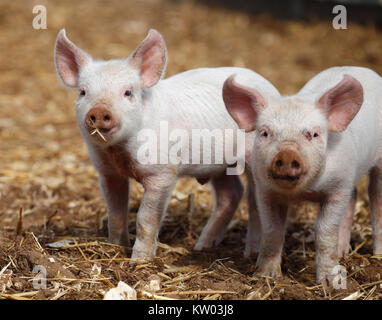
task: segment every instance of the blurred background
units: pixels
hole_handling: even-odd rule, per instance
[[[91,164],[76,126],[74,102],[77,93],[63,88],[56,77],[53,58],[54,43],[59,29],[66,28],[68,38],[96,58],[107,59],[127,57],[145,37],[150,28],[154,28],[163,34],[168,47],[169,61],[166,76],[199,67],[237,66],[250,68],[268,79],[284,94],[294,94],[312,77],[323,69],[333,66],[352,65],[368,67],[382,75],[382,2],[377,0],[352,0],[337,2],[327,1],[277,0],[151,0],[121,1],[83,0],[45,1],[1,0],[0,5],[0,231],[3,238],[12,237],[17,228],[20,207],[23,212],[22,232],[34,232],[42,245],[58,236],[105,237],[106,210],[100,195],[96,173]],[[182,179],[173,196],[160,238],[162,242],[172,245],[182,244],[190,251],[213,206],[209,186],[200,186],[192,179]],[[165,263],[198,264],[208,269],[212,260],[227,256],[236,257],[233,262],[242,275],[236,279],[238,285],[231,288],[240,294],[225,298],[246,298],[257,283],[252,281],[253,265],[242,258],[246,230],[247,210],[243,201],[218,252],[212,250],[209,255],[191,255]],[[312,236],[315,210],[307,204],[293,221],[287,242],[284,272],[288,271],[287,284],[297,280],[306,285],[314,285],[314,247],[312,241],[300,242]],[[360,253],[371,256],[371,233],[365,184],[363,180],[355,217],[352,242],[353,248],[362,243]],[[297,293],[291,289],[283,295],[276,290],[267,298],[323,298],[325,293],[302,289]],[[347,10],[347,30],[335,30],[331,24],[335,16],[332,11],[335,4],[344,4]],[[32,12],[34,5],[44,5],[47,10],[47,29],[35,30],[31,24],[35,16]],[[132,192],[131,213],[131,232],[135,232],[134,220],[142,192],[140,185],[134,184]],[[8,262],[7,255],[14,255],[16,261],[19,253],[8,248],[9,240],[0,243],[0,268]],[[195,209],[193,219],[187,219],[187,198],[190,192],[195,193]],[[369,269],[356,281],[374,281],[375,272]],[[354,255],[350,263],[356,265],[365,257]],[[298,252],[302,247],[311,252],[302,258]],[[78,256],[73,252],[65,252],[67,261]],[[382,266],[369,262],[368,267],[377,270]],[[121,269],[122,278],[130,279],[130,274]],[[196,286],[201,289],[204,285],[202,276]],[[20,267],[19,274],[31,272]],[[112,284],[118,278],[113,273]],[[88,297],[100,297],[89,293]]]

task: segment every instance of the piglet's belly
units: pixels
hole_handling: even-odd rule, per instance
[[[178,175],[181,176],[192,176],[197,178],[198,179],[211,178],[209,177],[217,176],[226,171],[227,165],[223,164],[203,164],[197,165],[193,164],[195,165],[180,165],[179,169],[178,170]]]

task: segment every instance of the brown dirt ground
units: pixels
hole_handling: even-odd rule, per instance
[[[251,16],[244,11],[232,11],[218,6],[211,8],[201,2],[148,0],[140,1],[87,1],[17,1],[5,0],[0,3],[0,176],[0,271],[5,268],[0,280],[0,298],[21,299],[102,299],[104,292],[122,280],[137,290],[139,298],[148,299],[147,279],[154,273],[161,278],[161,290],[155,293],[157,298],[200,299],[341,299],[355,292],[362,294],[359,299],[382,299],[382,262],[372,255],[371,232],[368,199],[365,191],[366,179],[361,182],[352,235],[352,254],[342,261],[348,271],[347,290],[326,291],[314,281],[314,246],[312,238],[316,209],[310,204],[303,204],[290,220],[282,263],[283,277],[276,279],[254,278],[254,260],[243,259],[244,242],[247,225],[247,213],[245,200],[240,206],[222,243],[216,248],[195,253],[192,248],[213,207],[209,186],[199,186],[194,179],[181,179],[169,205],[168,214],[160,234],[161,245],[155,262],[132,267],[127,260],[132,250],[106,243],[106,213],[97,182],[97,175],[91,164],[76,126],[74,110],[75,93],[64,90],[56,78],[53,61],[53,46],[58,30],[65,26],[71,39],[96,57],[108,59],[127,56],[144,37],[150,27],[163,32],[169,52],[168,76],[194,67],[235,65],[251,68],[270,80],[285,94],[296,92],[305,82],[322,69],[336,65],[357,65],[369,67],[382,74],[382,33],[371,23],[362,25],[349,21],[349,30],[335,31],[326,19],[305,21],[283,20],[266,15]],[[32,29],[32,8],[34,4],[45,4],[48,11],[48,30]],[[48,270],[47,290],[34,290],[32,283],[34,265],[44,265]],[[130,209],[131,231],[135,235],[135,218],[142,192],[141,187],[134,182]],[[50,248],[46,244],[60,239],[72,240],[73,245],[58,249]],[[191,192],[195,195],[193,216],[188,216],[188,196]],[[22,225],[18,225],[20,207],[23,213]]]

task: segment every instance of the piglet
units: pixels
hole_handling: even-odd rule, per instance
[[[129,237],[127,220],[130,177],[143,184],[144,192],[136,219],[136,239],[131,257],[151,259],[156,253],[158,233],[173,189],[179,176],[193,176],[203,183],[211,179],[216,199],[216,207],[195,246],[196,251],[216,245],[222,240],[226,227],[235,211],[242,196],[243,188],[238,174],[227,174],[226,170],[238,168],[238,164],[245,162],[245,150],[231,158],[224,152],[228,149],[238,151],[239,146],[235,138],[240,130],[227,111],[222,98],[223,81],[234,72],[244,82],[249,83],[264,94],[277,97],[279,93],[268,81],[252,71],[241,68],[194,69],[163,80],[167,62],[167,52],[165,43],[159,32],[151,30],[143,41],[128,58],[105,61],[93,59],[90,55],[79,48],[66,37],[65,30],[61,30],[58,35],[55,48],[55,61],[58,77],[66,87],[79,89],[76,104],[76,110],[78,126],[87,146],[91,160],[99,174],[100,187],[107,206],[109,241],[127,246]],[[210,161],[190,161],[200,158],[202,152],[200,147],[193,147],[192,134],[194,130],[201,130],[199,139],[209,139],[213,130],[217,134],[230,130],[235,134],[225,136],[222,144],[212,143],[206,153],[222,155],[218,162],[216,156]],[[253,212],[251,223],[255,232],[248,233],[250,245],[245,252],[259,249],[259,225],[257,214]],[[171,149],[178,143],[182,145],[180,155],[167,163]],[[254,187],[249,174],[250,211],[256,211],[254,200]],[[154,155],[150,161],[143,157],[146,151]],[[171,136],[187,137],[180,140],[171,140]],[[160,144],[151,143],[159,136]],[[246,139],[248,145],[252,139]],[[147,133],[147,139],[142,139]]]
[[[280,265],[288,207],[303,200],[320,202],[320,209],[315,226],[316,262],[316,275],[317,281],[329,286],[333,284],[334,273],[340,257],[348,252],[352,217],[356,198],[356,184],[363,175],[369,173],[370,180],[369,189],[373,234],[374,254],[382,254],[382,78],[377,74],[369,69],[357,67],[334,67],[321,72],[312,79],[295,95],[282,97],[275,100],[270,99],[259,90],[254,90],[243,85],[232,76],[227,79],[224,85],[223,93],[227,109],[241,128],[250,128],[256,132],[254,140],[252,160],[255,164],[253,174],[256,187],[256,197],[262,229],[260,251],[257,261],[257,270],[261,275],[275,276],[280,274]]]

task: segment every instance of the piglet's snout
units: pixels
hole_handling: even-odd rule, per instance
[[[304,171],[303,162],[301,158],[298,153],[292,150],[286,149],[288,150],[283,150],[278,153],[274,158],[272,162],[271,169],[272,177],[275,179],[285,180],[291,182],[296,181],[300,178]]]
[[[116,124],[115,118],[110,110],[104,105],[97,105],[90,109],[86,116],[85,120],[86,126],[87,127],[89,131],[96,129],[97,129],[105,133],[116,127],[117,123]]]

